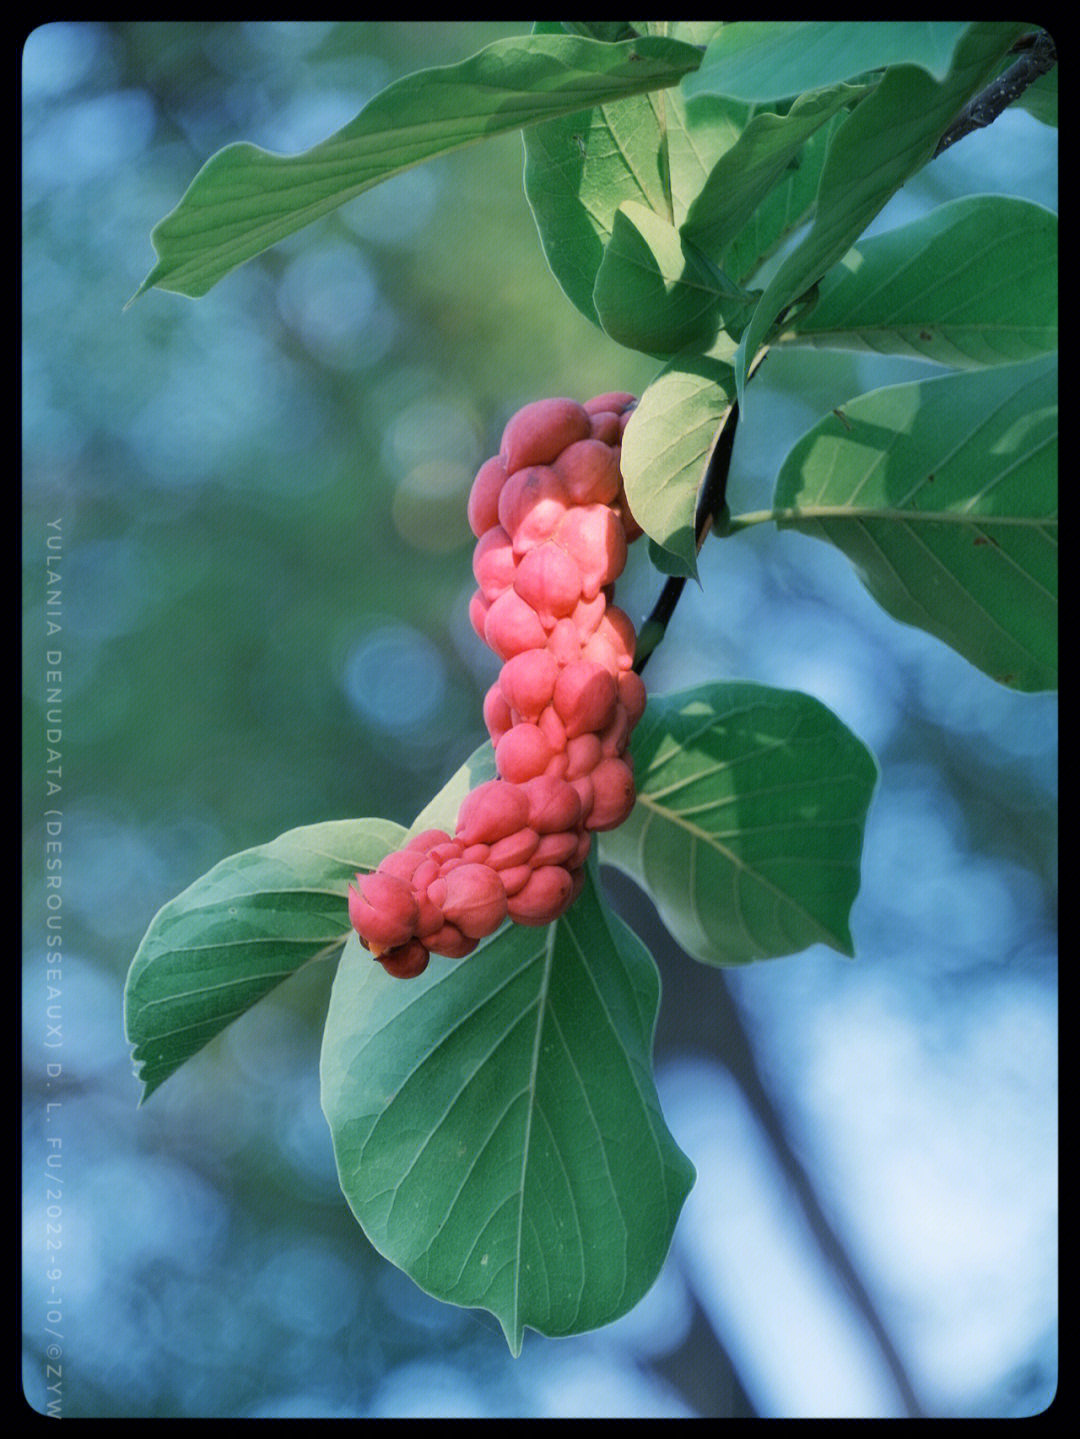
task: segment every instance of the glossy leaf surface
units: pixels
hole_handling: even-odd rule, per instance
[[[851,955],[849,913],[858,889],[864,821],[878,772],[870,752],[824,705],[809,696],[750,683],[713,683],[668,696],[653,696],[631,740],[639,798],[626,824],[602,838],[601,857],[629,874],[650,894],[667,928],[688,953],[707,963],[725,966],[791,954],[819,942]]]

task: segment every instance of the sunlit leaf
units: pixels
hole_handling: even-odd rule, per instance
[[[569,912],[556,924],[538,929],[509,924],[462,962],[434,956],[426,972],[414,980],[395,981],[350,941],[335,977],[321,1061],[323,1106],[331,1128],[341,1185],[356,1217],[376,1249],[437,1298],[494,1313],[516,1355],[526,1326],[548,1335],[577,1334],[611,1321],[634,1305],[658,1275],[694,1172],[664,1125],[652,1077],[651,1048],[660,987],[655,965],[638,939],[600,900],[590,881]]]
[[[808,232],[772,277],[742,338],[735,369],[741,399],[748,367],[781,311],[805,294],[843,256],[900,185],[929,159],[938,139],[964,104],[994,74],[1020,29],[1018,25],[982,23],[972,25],[960,39],[949,74],[939,83],[923,70],[907,64],[887,70],[878,87],[854,109],[833,137],[822,174],[813,222]]]
[[[629,874],[650,894],[667,928],[688,953],[708,964],[731,965],[791,954],[819,942],[851,955],[849,912],[858,890],[864,821],[876,779],[876,765],[868,750],[824,705],[809,696],[750,683],[714,683],[668,696],[652,696],[632,739],[638,797],[628,823],[602,837],[601,858]]]
[[[137,293],[155,287],[199,297],[235,267],[383,180],[421,162],[487,138],[625,96],[673,85],[700,62],[700,51],[679,41],[645,37],[614,44],[568,35],[534,34],[498,41],[463,62],[406,76],[376,95],[348,125],[327,140],[296,156],[275,155],[249,144],[230,145],[211,158],[195,178],[179,205],[155,227],[151,237],[159,259]]]
[[[749,221],[756,208],[797,162],[806,141],[846,104],[862,92],[847,85],[839,85],[799,98],[786,114],[759,113],[750,120],[736,142],[720,158],[701,187],[681,228],[682,235],[718,261]]]
[[[747,107],[715,99],[696,106],[690,116],[677,88],[626,99],[532,127],[524,133],[525,157],[524,185],[546,258],[565,295],[594,323],[600,324],[592,297],[596,276],[620,206],[627,201],[647,207],[677,229],[716,159],[737,138]]]
[[[948,70],[956,45],[966,26],[961,22],[875,22],[740,21],[725,24],[710,42],[700,69],[684,83],[687,95],[714,94],[752,101],[778,100],[846,80],[889,65],[912,64],[941,79]]]
[[[885,388],[857,397],[820,422],[794,446],[780,470],[775,497],[777,523],[830,542],[847,554],[870,593],[893,617],[933,633],[998,682],[1029,692],[1057,686],[1057,368],[1055,356],[1024,364],[969,372]]]
[[[668,356],[688,348],[705,350],[714,342],[722,323],[721,306],[735,299],[733,291],[669,223],[642,206],[627,202],[616,213],[610,238],[597,274],[592,298],[604,331],[622,345],[658,356]]]
[[[398,825],[377,818],[325,823],[288,831],[273,842],[226,858],[168,903],[154,917],[129,969],[125,993],[126,1033],[146,1097],[204,1045],[304,963],[338,953],[349,932],[347,888],[357,872],[372,869],[406,834]]]
[[[788,342],[894,354],[911,354],[959,368],[1025,360],[1057,348],[1058,339],[1057,218],[1053,213],[1026,200],[1005,196],[968,196],[946,204],[911,223],[858,243],[821,281],[817,303],[781,339]]]
[[[678,572],[696,576],[695,514],[698,495],[713,445],[735,398],[734,374],[730,365],[707,357],[680,358],[668,365],[644,392],[623,437],[621,464],[631,511],[650,537],[679,560]]]

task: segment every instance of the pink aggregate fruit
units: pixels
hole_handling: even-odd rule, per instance
[[[392,976],[407,978],[423,973],[431,953],[463,958],[508,918],[520,924],[542,926],[560,917],[581,891],[593,832],[614,829],[626,819],[636,800],[629,735],[645,709],[645,686],[632,669],[636,636],[631,619],[613,604],[614,583],[625,567],[628,545],[642,533],[627,505],[619,464],[623,432],[636,402],[628,393],[608,393],[581,404],[563,397],[537,401],[519,410],[505,426],[498,454],[480,466],[468,499],[468,520],[477,540],[472,566],[477,584],[468,612],[475,631],[505,663],[484,701],[484,719],[493,743],[498,778],[476,787],[460,805],[455,834],[426,830],[350,885],[348,914],[363,943]]]

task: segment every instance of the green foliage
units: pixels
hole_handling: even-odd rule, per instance
[[[935,634],[1000,683],[1028,691],[1057,687],[1056,603],[1057,597],[1057,357],[893,386],[859,397],[820,422],[793,448],[779,474],[775,498],[777,523],[830,541],[845,553],[874,597],[894,617]]]
[[[730,519],[725,537],[765,522],[823,539],[847,555],[870,594],[894,618],[929,631],[999,683],[1030,692],[1056,684],[1056,217],[1012,197],[972,195],[870,239],[863,231],[926,162],[957,113],[1001,69],[1022,26],[1004,22],[547,22],[461,62],[394,82],[328,141],[291,158],[236,144],[212,157],[152,236],[160,260],[142,285],[202,296],[235,266],[386,178],[427,159],[512,129],[524,131],[524,188],[553,277],[572,304],[613,343],[664,361],[626,429],[621,460],[630,505],[663,573],[697,577],[697,503],[708,464],[770,345],[915,355],[938,368],[926,378],[856,396],[809,428],[781,464],[771,509]],[[651,957],[606,902],[594,862],[581,896],[557,923],[538,930],[507,924],[463,962],[440,959],[407,983],[391,979],[350,937],[338,966],[322,1048],[323,1097],[344,1193],[373,1245],[433,1295],[495,1313],[515,1354],[526,1326],[550,1335],[579,1333],[623,1314],[656,1278],[693,1173],[664,1126],[651,1076],[659,978]],[[876,761],[835,715],[809,696],[754,684],[709,682],[674,696],[653,695],[632,740],[639,800],[627,824],[601,837],[600,856],[642,885],[683,950],[706,965],[740,965],[825,944],[846,955]],[[337,954],[348,932],[347,883],[401,842],[405,831],[383,820],[355,820],[303,829],[222,862],[155,916],[128,975],[126,1022],[147,1095],[236,1017],[307,961]],[[418,816],[412,831],[452,827],[461,799],[494,771],[490,745],[481,746]],[[1056,117],[1056,75],[1029,91],[1034,112]]]
[[[156,287],[200,297],[236,266],[386,179],[422,161],[589,104],[673,83],[700,60],[697,52],[681,43],[647,37],[613,46],[567,36],[536,37],[496,42],[462,64],[411,75],[382,91],[343,130],[299,156],[282,157],[243,143],[227,147],[204,166],[175,210],[155,227],[152,237],[159,259],[137,293]]]
[[[290,831],[271,843],[228,857],[163,907],[154,918],[131,965],[125,995],[125,1025],[147,1098],[169,1075],[244,1012],[304,964],[340,951],[349,931],[344,905],[349,883],[358,871],[371,869],[401,841],[401,827],[384,820],[354,820],[316,825]]]
[[[335,979],[322,1056],[323,1103],[332,1132],[342,1188],[372,1244],[430,1293],[458,1304],[484,1307],[498,1317],[513,1353],[520,1352],[524,1325],[553,1336],[579,1333],[611,1321],[634,1305],[656,1279],[694,1173],[663,1122],[651,1075],[652,1034],[659,1000],[659,976],[642,943],[600,901],[590,883],[567,915],[544,930],[509,925],[462,963],[435,957],[417,981],[396,982],[351,940]]]
[[[779,341],[910,355],[960,368],[999,364],[1031,358],[1057,349],[1057,216],[1037,205],[1004,196],[970,196],[942,205],[923,218],[853,246],[842,262],[821,281],[813,307]]]
[[[795,96],[889,66],[916,65],[940,80],[947,73],[958,41],[967,27],[957,22],[787,22],[735,22],[724,25],[709,45],[701,67],[685,86],[687,95],[718,94],[750,101],[770,101]]]
[[[630,875],[651,894],[667,927],[687,952],[710,964],[728,965],[790,954],[820,942],[852,955],[848,915],[858,889],[863,826],[878,772],[871,754],[829,710],[809,696],[746,683],[727,683],[654,698],[632,740],[639,799],[628,822],[603,838],[603,857]]]

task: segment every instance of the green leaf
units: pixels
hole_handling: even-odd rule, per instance
[[[406,832],[388,820],[362,819],[326,823],[292,830],[267,844],[226,858],[163,907],[154,918],[130,966],[125,992],[125,1028],[146,1099],[163,1081],[233,1021],[305,963],[334,954],[350,932],[347,908],[347,887],[357,872],[373,869],[384,856],[399,845]]]
[[[620,344],[663,358],[685,350],[708,351],[723,328],[735,328],[743,316],[750,314],[755,298],[738,290],[667,222],[643,206],[627,202],[620,207],[596,279],[593,296],[596,311],[606,333]]]
[[[684,83],[686,95],[715,94],[750,101],[779,100],[842,81],[889,65],[912,64],[941,79],[945,75],[965,25],[959,22],[736,22],[725,24],[710,43],[699,71]]]
[[[1040,206],[1011,196],[968,196],[943,205],[916,221],[859,243],[821,280],[817,304],[780,339],[792,343],[915,356],[962,368],[1026,360],[1057,348],[1057,216]]]
[[[652,897],[666,926],[687,953],[708,964],[731,965],[787,955],[821,942],[849,956],[853,951],[848,916],[859,886],[864,821],[876,780],[876,765],[868,750],[824,705],[809,696],[750,683],[713,683],[668,696],[652,696],[632,739],[638,800],[627,823],[601,837],[601,859],[625,871]]]
[[[969,98],[991,78],[1021,27],[1015,25],[986,23],[971,25],[958,44],[953,65],[944,81],[937,83],[923,70],[908,65],[889,69],[873,93],[861,102],[834,135],[822,174],[814,219],[809,232],[780,266],[768,285],[743,336],[735,368],[741,401],[748,368],[778,315],[813,286],[832,265],[839,261],[900,185],[929,159],[938,139]]]
[[[1056,67],[1032,83],[1014,102],[1044,124],[1057,128],[1058,124],[1058,71]]]
[[[683,357],[672,362],[646,389],[624,433],[620,464],[631,511],[648,535],[680,562],[676,572],[697,576],[695,521],[697,498],[714,443],[729,414],[734,397],[734,374],[730,365],[705,357]]]
[[[870,593],[895,618],[929,631],[1001,683],[1026,691],[1055,688],[1057,680],[1057,357],[889,387],[860,396],[820,422],[795,445],[780,470],[775,497],[777,524],[829,541],[847,554]]]
[[[568,914],[545,929],[508,925],[462,962],[434,956],[423,976],[395,981],[350,941],[335,977],[321,1061],[323,1107],[330,1125],[342,1189],[373,1246],[428,1293],[458,1305],[484,1308],[497,1316],[513,1354],[519,1354],[526,1325],[546,1335],[578,1334],[610,1322],[631,1308],[652,1285],[661,1267],[694,1172],[665,1127],[652,1077],[651,1052],[660,987],[656,966],[636,936],[601,902],[590,878]]]
[[[595,281],[620,206],[629,201],[646,207],[677,228],[716,158],[735,140],[745,119],[745,107],[718,100],[696,107],[691,117],[677,90],[672,89],[623,100],[539,125],[525,132],[525,190],[549,266],[565,294],[588,319],[600,324],[592,298]]]
[[[812,215],[821,176],[833,135],[849,116],[842,108],[810,137],[790,163],[782,178],[758,204],[734,240],[727,245],[720,259],[724,269],[737,283],[746,284],[762,264]],[[694,109],[702,102],[695,100]]]
[[[736,142],[719,159],[691,205],[681,229],[682,235],[710,257],[720,261],[726,250],[744,228],[758,206],[795,164],[806,141],[846,104],[863,93],[855,87],[839,85],[800,97],[786,114],[759,113],[750,120]]]
[[[621,97],[675,84],[701,61],[700,51],[679,41],[646,37],[614,44],[567,35],[534,34],[496,42],[462,63],[405,76],[374,97],[354,120],[330,138],[297,156],[277,156],[247,143],[228,146],[211,158],[197,175],[178,206],[155,227],[151,237],[159,259],[136,294],[154,286],[195,297],[205,294],[218,280],[245,261],[385,179],[423,161],[497,135]]]

